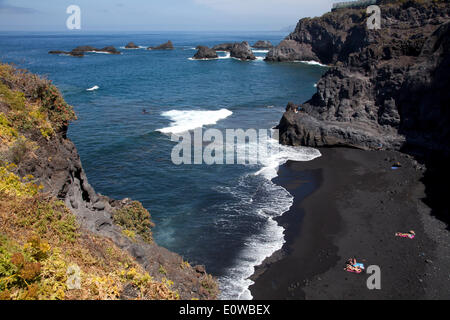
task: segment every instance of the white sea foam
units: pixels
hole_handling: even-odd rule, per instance
[[[272,139],[270,142],[274,150],[278,150],[277,152],[273,152],[271,155],[259,160],[262,162],[263,168],[254,174],[264,176],[266,179],[271,180],[278,176],[278,172],[279,166],[283,165],[288,161],[310,161],[321,156],[321,153],[317,149],[306,147],[296,147],[281,145],[276,140]]]
[[[238,254],[234,266],[230,268],[225,276],[219,278],[219,282],[222,290],[221,299],[233,299],[252,300],[252,296],[249,288],[254,282],[248,278],[254,274],[255,267],[261,264],[265,259],[281,249],[285,242],[284,235],[284,230],[274,219],[289,210],[293,203],[293,197],[286,189],[273,183],[272,179],[278,175],[278,167],[290,160],[297,161],[310,161],[321,156],[320,152],[314,148],[284,146],[279,144],[276,139],[269,140],[271,152],[269,156],[259,160],[263,167],[253,175],[265,178],[259,185],[265,189],[267,196],[251,205],[257,215],[267,219],[264,227],[262,233],[251,236],[246,242],[243,250]],[[250,154],[256,154],[258,145],[248,145],[247,148]],[[240,192],[228,191],[241,197],[245,197],[245,192]],[[248,199],[244,201],[246,204],[253,203]]]
[[[99,86],[96,85],[88,89],[85,90],[87,91],[95,91],[99,89]]]
[[[258,203],[254,205],[255,209],[254,214],[267,219],[264,227],[261,233],[253,235],[245,242],[243,250],[238,254],[233,267],[228,270],[226,275],[218,279],[221,290],[221,299],[228,300],[232,300],[236,299],[243,300],[249,300],[253,299],[249,288],[254,282],[248,278],[253,275],[256,266],[260,265],[266,258],[271,256],[275,252],[281,249],[285,242],[284,237],[284,229],[278,225],[274,218],[281,215],[291,207],[293,202],[293,197],[283,188],[274,184],[267,180],[262,182],[266,193],[271,195],[265,198],[263,203]]]
[[[214,110],[216,111],[208,110],[173,110],[162,113],[162,116],[168,118],[172,121],[172,125],[168,127],[156,130],[162,133],[173,133],[175,134],[184,132],[198,128],[201,128],[206,125],[211,125],[215,124],[219,121],[228,117],[232,115],[232,111],[226,109]]]
[[[231,57],[229,52],[225,52],[226,54],[222,56],[220,55],[219,54],[218,58],[206,58],[200,59],[188,58],[188,60],[195,61],[206,61],[215,60],[226,59],[230,59]]]
[[[148,47],[142,46],[138,46],[138,48],[127,48],[124,46],[122,46],[118,48],[125,50],[134,50],[145,49]]]
[[[223,56],[219,56],[218,60],[219,59],[229,59],[231,57],[230,52],[225,52],[225,55]]]
[[[113,53],[105,51],[85,51],[88,53],[103,54],[113,54]],[[120,54],[122,54],[121,52]]]
[[[256,56],[256,61],[264,61],[265,57],[260,56]]]
[[[321,62],[315,61],[293,61],[296,62],[307,64],[310,65],[315,65],[323,67],[327,67],[329,66],[319,63]]]
[[[253,53],[267,53],[270,51],[268,50],[256,49],[252,49]]]

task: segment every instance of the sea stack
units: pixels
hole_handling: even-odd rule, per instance
[[[130,42],[124,47],[127,49],[139,49],[139,45],[138,47],[134,42]]]
[[[196,49],[198,50],[196,54],[193,57],[193,59],[198,60],[213,59],[217,59],[218,57],[216,51],[206,46],[198,46]]]
[[[165,43],[155,47],[148,47],[147,50],[173,50],[174,48],[173,44],[169,39],[169,41]]]
[[[260,40],[253,44],[255,45],[251,46],[256,49],[269,49],[273,48],[273,46],[271,42],[266,40]]]
[[[250,60],[256,60],[256,56],[253,53],[249,44],[245,41],[241,43],[235,43],[232,47],[230,52],[231,56],[231,57],[239,59],[243,61]]]

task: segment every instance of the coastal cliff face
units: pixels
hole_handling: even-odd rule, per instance
[[[66,136],[68,123],[76,118],[72,108],[66,103],[57,89],[49,81],[0,63],[0,196],[0,289],[0,299],[22,299],[26,298],[51,299],[216,299],[218,292],[216,281],[200,266],[192,267],[178,255],[158,246],[152,239],[150,214],[138,202],[127,199],[119,201],[97,194],[88,181],[75,146]],[[74,263],[81,268],[81,290],[70,290],[66,284],[66,268]],[[31,273],[24,276],[25,270]]]
[[[367,30],[365,9],[341,9],[326,14],[319,18],[300,20],[294,32],[289,35],[286,41],[292,49],[287,55],[282,43],[268,54],[268,60],[276,61],[313,59],[332,66],[317,83],[317,93],[308,101],[302,105],[304,112],[296,113],[291,110],[285,113],[279,125],[281,143],[293,145],[324,146],[346,146],[364,149],[413,150],[423,153],[436,152],[446,155],[450,154],[449,133],[450,116],[448,112],[449,91],[450,85],[447,70],[449,70],[450,6],[444,2],[408,1],[380,1],[382,21],[380,30]]]

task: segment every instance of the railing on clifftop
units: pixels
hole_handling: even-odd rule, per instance
[[[378,1],[376,0],[358,0],[356,1],[352,1],[338,2],[333,4],[332,10],[340,9],[345,8],[355,8],[366,7],[372,5],[377,4]]]

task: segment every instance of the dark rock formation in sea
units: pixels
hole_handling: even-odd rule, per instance
[[[165,43],[155,47],[148,47],[147,50],[170,50],[174,49],[173,43],[169,40],[169,41]]]
[[[312,50],[311,46],[307,44],[297,42],[293,40],[283,40],[278,46],[270,50],[267,55],[265,60],[268,61],[284,62],[285,61],[304,61],[319,60],[315,53]]]
[[[61,51],[57,50],[49,51],[49,54],[63,54],[72,56],[77,57],[83,57],[86,52],[95,52],[113,54],[121,54],[121,52],[116,49],[116,48],[112,46],[108,46],[101,49],[96,48],[91,46],[79,46],[70,51]]]
[[[52,54],[57,54],[68,55],[76,57],[82,57],[84,56],[84,52],[78,52],[66,51],[56,50],[52,50],[47,53]]]
[[[340,9],[319,18],[301,20],[287,41],[297,46],[309,47],[320,62],[335,64],[323,76],[317,84],[317,93],[303,105],[306,113],[297,114],[287,111],[280,123],[280,141],[284,144],[318,146],[348,146],[366,149],[390,149],[417,148],[450,153],[449,118],[448,107],[450,83],[447,72],[449,64],[449,19],[450,8],[448,4],[421,3],[412,1],[399,4],[388,2],[380,4],[383,18],[381,30],[370,30],[366,28],[364,11],[352,9]],[[278,47],[271,51],[271,59],[283,60],[285,56],[277,53]]]
[[[245,41],[241,43],[234,43],[230,51],[230,53],[231,57],[239,59],[244,61],[247,60],[256,60],[256,56],[253,53],[249,44]]]
[[[139,45],[138,47],[134,42],[130,42],[124,47],[127,49],[139,49]]]
[[[93,51],[98,52],[113,54],[120,54],[120,50],[119,52],[114,46],[108,46],[101,49],[97,49]]]
[[[198,50],[196,54],[193,57],[193,59],[197,60],[210,59],[217,59],[218,57],[217,52],[214,50],[206,46],[198,46],[196,49]]]
[[[233,43],[224,43],[222,44],[214,45],[212,49],[216,51],[227,51],[227,52],[231,51],[232,47],[233,47]]]
[[[252,47],[256,49],[269,49],[273,48],[272,42],[265,40],[266,41],[260,40],[256,42],[255,42]]]

